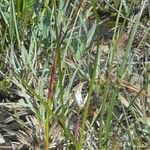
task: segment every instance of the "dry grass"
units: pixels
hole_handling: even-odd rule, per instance
[[[149,9],[150,5],[148,0],[145,0],[137,4],[122,0],[120,4],[114,4],[110,1],[106,2],[86,1],[78,1],[64,0],[48,2],[50,1],[40,3],[33,0],[29,3],[25,0],[22,4],[17,0],[2,0],[0,3],[0,48],[1,46],[0,56],[0,149],[11,149],[15,150],[26,149],[76,149],[97,150],[101,149],[116,150],[149,150],[150,144],[150,66],[150,42]]]

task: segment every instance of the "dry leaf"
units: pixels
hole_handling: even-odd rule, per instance
[[[75,98],[75,102],[76,102],[80,109],[82,109],[85,104],[85,103],[87,99],[87,94],[85,98],[82,97],[82,89],[83,85],[87,82],[82,82],[80,83],[73,89]]]

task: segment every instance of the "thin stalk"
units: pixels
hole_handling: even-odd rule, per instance
[[[50,128],[49,123],[51,116],[51,103],[53,98],[55,83],[56,85],[55,77],[58,64],[58,61],[59,57],[58,59],[59,44],[57,35],[58,35],[57,29],[57,25],[56,25],[55,25],[56,30],[56,36],[57,44],[56,53],[54,54],[54,58],[52,68],[52,72],[50,80],[48,95],[47,102],[48,108],[46,114],[45,130],[45,137],[44,141],[45,145],[45,150],[49,150],[49,138]],[[54,7],[55,11],[54,9],[55,13],[54,11],[55,15],[54,13],[55,17],[55,23],[56,24],[56,4],[54,2]]]
[[[49,89],[48,91],[47,106],[46,116],[45,129],[45,137],[44,142],[45,146],[45,150],[49,150],[49,136],[50,130],[49,123],[51,115],[50,111],[51,107],[52,97],[53,99],[54,88],[56,83],[55,78],[56,69],[57,65],[57,56],[55,53],[55,55],[52,68],[52,73],[50,79]]]
[[[103,131],[102,133],[103,129],[103,123],[104,115],[106,108],[105,110],[106,106],[106,101],[108,96],[110,84],[110,81],[106,81],[106,86],[104,90],[104,95],[102,99],[102,107],[100,115],[100,122],[99,137],[99,150],[102,149],[102,137]]]
[[[106,128],[104,140],[103,144],[105,147],[105,149],[107,149],[107,145],[110,131],[112,122],[112,117],[114,108],[118,93],[116,90],[113,90],[111,95],[111,99],[110,102],[111,100],[108,113],[106,123]]]
[[[117,34],[117,30],[120,16],[122,7],[122,1],[121,1],[118,13],[115,25],[113,38],[112,40],[112,44],[111,48],[112,46],[111,50],[110,59],[109,57],[110,61],[110,68],[112,66],[114,61],[115,55],[117,48],[116,40]]]
[[[99,45],[99,41],[98,37],[99,35],[97,32],[97,52],[95,60],[95,64],[93,70],[91,80],[89,87],[88,95],[86,105],[85,103],[85,108],[83,112],[83,114],[81,126],[81,130],[79,140],[79,150],[81,150],[83,146],[84,136],[84,132],[86,121],[87,116],[90,103],[91,99],[91,95],[93,90],[94,83],[96,75],[97,68],[99,59],[98,60],[100,52]],[[98,26],[99,18],[96,10],[96,6],[94,1],[92,0],[91,0],[91,4],[93,7],[96,18],[97,24],[97,28]]]
[[[58,60],[57,58],[58,76],[59,81],[60,97],[62,109],[62,117],[61,115],[62,119],[62,122],[65,123],[64,113],[65,111],[63,97],[63,92],[64,94],[63,89],[64,91],[62,84],[63,79],[62,68],[61,53],[61,47],[60,49],[61,45],[61,40],[60,42],[61,36],[60,38],[61,33],[60,33],[59,33],[58,29],[57,18],[57,14],[56,10],[57,12],[56,8],[57,10],[56,0],[53,1],[54,5],[54,10],[55,22],[56,38],[56,45],[57,43],[56,49],[56,53]],[[61,29],[60,31],[61,32]]]

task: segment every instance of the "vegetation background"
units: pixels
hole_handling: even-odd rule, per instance
[[[52,149],[102,150],[150,150],[150,0],[61,0],[1,0],[0,3],[0,149],[26,150],[27,149],[45,150]]]

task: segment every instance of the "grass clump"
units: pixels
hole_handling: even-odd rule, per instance
[[[149,148],[150,131],[149,110],[150,106],[149,79],[149,24],[148,20],[143,21],[143,17],[148,14],[149,1],[145,0],[138,3],[138,10],[135,12],[132,8],[136,8],[134,3],[123,0],[116,4],[110,1],[97,2],[92,0],[88,1],[55,0],[51,1],[30,1],[24,0],[20,1],[9,0],[11,1],[4,0],[0,2],[0,29],[1,40],[0,45],[1,49],[0,80],[1,114],[5,112],[4,118],[0,117],[0,129],[4,131],[1,135],[3,141],[0,145],[3,149],[6,146],[15,147],[17,142],[19,148],[47,149],[103,149],[121,149],[144,149]],[[15,133],[15,142],[4,134],[11,132]],[[19,126],[12,128],[14,122]],[[1,125],[6,127],[1,129]],[[4,93],[8,93],[6,97]]]

